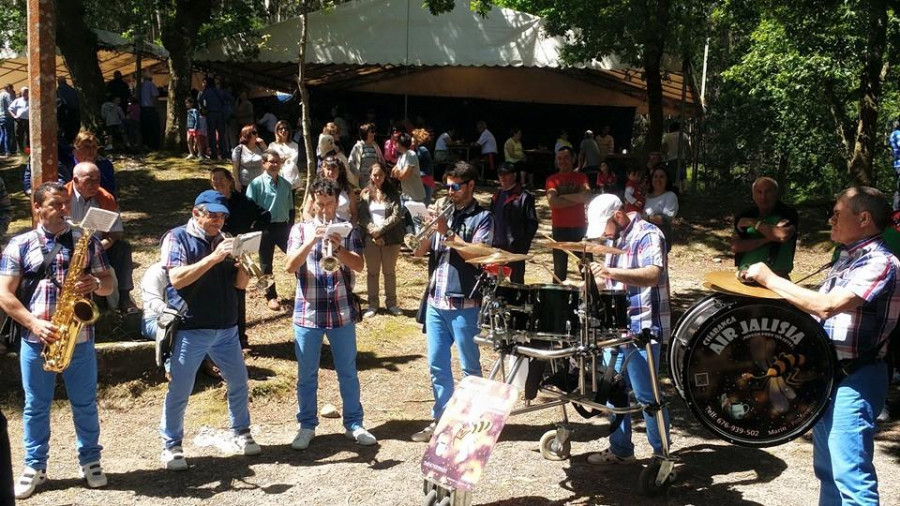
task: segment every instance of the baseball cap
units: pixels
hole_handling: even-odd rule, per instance
[[[499,173],[503,173],[516,172],[516,170],[514,164],[510,162],[503,162],[503,163],[499,165],[498,169],[497,169]]]
[[[230,214],[227,205],[227,201],[223,194],[215,190],[206,190],[199,194],[195,200],[194,206],[205,205],[208,212]]]
[[[616,211],[621,210],[623,205],[620,199],[615,194],[601,194],[594,198],[589,204],[587,213],[588,225],[585,238],[590,239],[601,238],[605,231],[608,220],[613,216]]]

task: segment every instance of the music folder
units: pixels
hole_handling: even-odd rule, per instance
[[[261,231],[258,231],[241,234],[233,238],[232,245],[232,256],[237,257],[245,253],[255,253],[259,251],[262,233]]]

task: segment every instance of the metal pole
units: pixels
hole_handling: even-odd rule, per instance
[[[27,10],[28,28],[27,35],[29,90],[29,113],[30,163],[32,178],[32,194],[42,183],[57,180],[57,165],[58,161],[57,142],[57,134],[58,128],[56,110],[57,97],[56,82],[56,56],[54,7],[53,0],[27,0]]]

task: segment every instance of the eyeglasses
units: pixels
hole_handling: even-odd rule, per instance
[[[468,184],[472,180],[468,180],[460,183],[451,183],[447,184],[448,189],[455,192],[460,190],[463,187]]]
[[[227,213],[217,212],[207,212],[207,216],[209,219],[218,220],[223,220],[227,217]]]
[[[277,131],[286,131],[290,130],[286,127],[281,127],[277,128]]]

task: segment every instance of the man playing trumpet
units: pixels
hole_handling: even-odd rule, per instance
[[[493,239],[494,221],[489,211],[481,207],[474,198],[475,182],[478,176],[477,170],[467,163],[461,162],[446,173],[450,199],[455,207],[450,217],[440,216],[432,226],[436,232],[423,238],[414,254],[421,257],[430,252],[434,255],[436,268],[429,281],[425,319],[427,339],[427,352],[435,401],[432,411],[433,421],[422,430],[412,435],[412,441],[425,442],[430,440],[437,423],[453,393],[454,385],[450,361],[452,344],[456,343],[463,376],[481,376],[480,353],[474,338],[479,332],[477,321],[482,295],[475,290],[479,269],[465,261],[479,255],[449,248],[441,243],[447,242],[480,244],[490,246]]]
[[[250,434],[250,418],[248,406],[248,375],[238,336],[238,290],[245,290],[249,280],[248,273],[239,267],[240,261],[230,258],[232,238],[225,239],[221,231],[229,211],[225,197],[215,190],[205,190],[195,200],[191,218],[187,224],[170,230],[162,238],[161,259],[168,276],[167,297],[169,306],[183,314],[173,345],[169,384],[164,403],[160,430],[164,444],[162,461],[166,469],[180,471],[188,469],[182,448],[184,415],[197,371],[207,354],[215,361],[226,383],[230,423],[237,454],[256,455],[262,451]]]
[[[343,419],[346,437],[364,446],[375,445],[378,440],[363,427],[363,410],[360,400],[360,387],[356,365],[357,346],[355,321],[360,317],[352,290],[355,280],[355,273],[363,271],[362,243],[355,227],[345,238],[335,234],[325,236],[330,223],[347,223],[335,218],[338,200],[341,191],[336,182],[329,179],[318,179],[311,187],[313,219],[296,224],[291,230],[287,251],[286,270],[298,279],[293,317],[298,374],[297,386],[298,408],[297,419],[299,427],[291,446],[296,450],[305,450],[315,436],[315,431],[318,424],[317,405],[318,371],[323,337],[327,335],[338,378],[343,407]]]
[[[15,495],[19,500],[31,496],[37,487],[45,482],[50,440],[50,412],[57,373],[43,370],[42,347],[59,339],[59,329],[51,323],[61,292],[80,231],[73,231],[66,220],[69,208],[69,194],[65,187],[57,183],[43,183],[35,193],[32,210],[37,222],[36,229],[14,237],[4,250],[0,264],[0,307],[14,319],[21,335],[20,363],[25,399],[23,415],[25,459],[25,469],[15,485]],[[81,473],[91,488],[107,486],[107,479],[100,465],[99,422],[96,398],[97,388],[97,365],[94,344],[94,326],[86,323],[77,337],[71,364],[62,373],[73,415]],[[74,267],[85,270],[73,288],[81,295],[87,297],[94,293],[101,297],[109,295],[114,287],[111,270],[99,239],[93,237],[88,244],[87,265]]]

